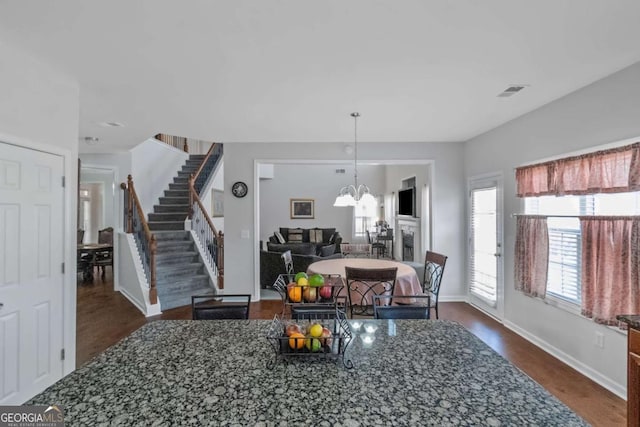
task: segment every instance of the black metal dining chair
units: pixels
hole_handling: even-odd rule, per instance
[[[293,262],[292,255],[290,250],[286,250],[288,251],[283,252],[281,256],[283,260],[285,268],[286,274],[293,274],[294,272],[294,267]]]
[[[251,295],[247,294],[227,294],[223,295],[204,295],[192,296],[192,320],[220,320],[243,319],[248,319],[249,315]]]
[[[371,236],[369,231],[367,229],[366,231],[367,241],[371,246],[371,252],[375,251],[376,253],[376,257],[378,258],[382,255],[383,258],[386,254],[386,243],[377,241],[376,242],[372,242]]]
[[[374,269],[364,268],[356,268],[345,266],[348,303],[351,318],[355,315],[368,316],[373,316],[373,297],[377,295],[383,295],[392,296],[394,291],[397,273],[397,267],[389,268],[378,268]]]
[[[401,305],[390,305],[390,301],[391,297],[384,295],[377,295],[373,297],[374,318],[379,319],[430,319],[430,295],[419,295],[403,297],[395,297],[396,301],[409,299],[414,300],[410,303]]]
[[[437,320],[438,318],[438,298],[445,266],[448,257],[444,255],[435,252],[427,251],[425,257],[425,264],[423,281],[422,283],[423,293],[429,295],[431,299],[430,305],[435,311]]]

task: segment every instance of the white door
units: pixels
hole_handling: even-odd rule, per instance
[[[470,303],[501,320],[503,314],[502,239],[502,181],[501,175],[474,179],[470,180],[469,189],[470,198],[469,203],[469,262],[469,297]]]
[[[61,355],[63,341],[63,278],[62,267],[64,247],[63,242],[63,157],[19,147],[0,142],[0,305],[0,392],[0,404],[21,404],[63,376],[63,367]]]

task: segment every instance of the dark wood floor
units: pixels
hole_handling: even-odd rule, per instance
[[[587,421],[595,426],[626,426],[626,402],[503,326],[493,319],[465,303],[440,303],[440,318],[455,321],[461,324],[544,387]],[[146,318],[125,298],[118,292],[114,292],[110,271],[107,276],[103,282],[98,276],[92,284],[82,284],[78,286],[77,313],[77,345],[76,360],[79,367],[147,322],[163,319],[189,319],[191,315],[189,306],[166,311],[158,317]],[[270,319],[281,309],[281,301],[263,301],[251,304],[251,318]]]

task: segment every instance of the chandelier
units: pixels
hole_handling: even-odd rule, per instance
[[[363,184],[358,185],[357,153],[357,120],[360,115],[357,111],[350,114],[354,119],[354,185],[349,185],[342,188],[336,198],[333,206],[338,207],[356,206],[360,204],[368,205],[375,204],[375,200],[367,186]]]

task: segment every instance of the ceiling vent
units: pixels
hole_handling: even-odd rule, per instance
[[[124,124],[123,124],[119,122],[104,122],[100,124],[105,127],[124,127]]]
[[[501,97],[509,97],[519,92],[529,85],[512,85],[496,96]]]

